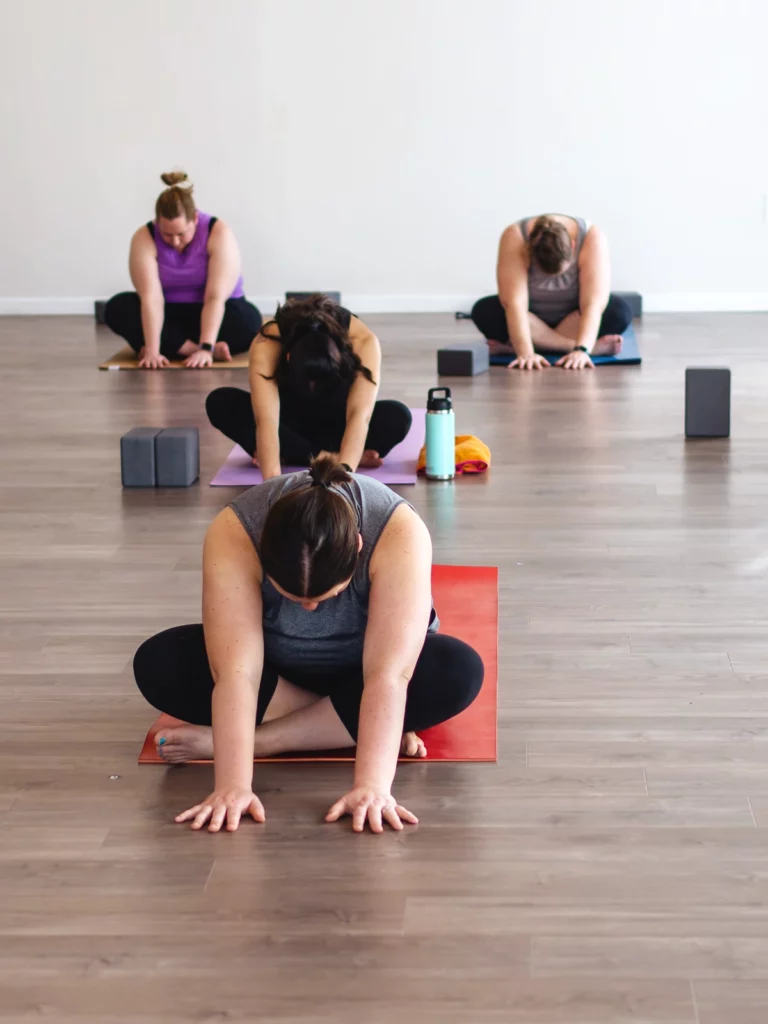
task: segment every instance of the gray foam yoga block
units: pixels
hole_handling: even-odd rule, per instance
[[[633,318],[638,318],[642,317],[642,296],[638,293],[634,291],[621,291],[612,293],[626,300],[631,307]]]
[[[161,428],[147,427],[137,427],[121,438],[121,467],[122,483],[124,487],[154,487],[156,483],[156,469],[155,446],[157,436],[161,433]]]
[[[691,438],[699,437],[703,438],[728,437],[730,433],[730,415],[731,371],[727,368],[687,368],[685,380],[685,436]]]
[[[181,427],[162,430],[155,439],[156,473],[156,482],[158,487],[188,487],[199,478],[199,433],[196,427]]]
[[[474,376],[489,370],[489,352],[487,343],[483,341],[471,341],[451,345],[438,350],[437,357],[437,371],[439,376]]]
[[[305,299],[315,294],[320,294],[326,296],[336,303],[341,304],[341,293],[337,291],[328,291],[318,290],[314,292],[304,291],[290,291],[285,293],[285,297],[286,301],[293,299]]]
[[[96,300],[94,304],[94,313],[97,323],[102,324],[106,324],[105,317],[106,301]]]

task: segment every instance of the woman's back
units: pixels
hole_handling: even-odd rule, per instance
[[[370,562],[375,548],[392,514],[405,500],[377,480],[361,475],[353,475],[349,482],[334,487],[351,505],[356,515],[362,546],[350,585],[335,597],[322,601],[314,611],[307,611],[296,601],[283,597],[265,576],[262,587],[265,658],[279,665],[330,671],[361,662],[370,588]],[[229,503],[259,554],[261,536],[269,509],[282,496],[299,487],[306,487],[310,479],[307,471],[273,478],[245,492]]]

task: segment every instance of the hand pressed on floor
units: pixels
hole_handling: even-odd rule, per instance
[[[218,832],[226,820],[226,831],[236,831],[242,817],[249,814],[257,822],[261,823],[265,821],[265,812],[261,801],[250,789],[234,787],[229,789],[217,789],[203,801],[176,816],[175,821],[180,823],[193,819],[191,829],[199,830],[210,820],[208,832]]]
[[[404,807],[396,803],[391,794],[364,787],[357,787],[345,795],[332,806],[325,818],[326,822],[334,822],[346,815],[351,815],[353,831],[363,832],[367,820],[372,832],[379,833],[384,832],[383,823],[385,820],[394,830],[403,830],[403,821],[412,824],[418,824],[418,818]]]

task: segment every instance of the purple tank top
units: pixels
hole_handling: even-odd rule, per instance
[[[207,248],[212,219],[211,215],[198,211],[198,224],[192,241],[182,252],[178,252],[162,240],[156,222],[154,226],[154,239],[156,247],[159,275],[165,301],[169,303],[200,303],[204,301],[209,259]],[[242,274],[238,279],[230,298],[241,298],[244,294]]]

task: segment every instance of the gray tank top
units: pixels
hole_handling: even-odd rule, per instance
[[[578,227],[578,232],[572,264],[560,275],[548,275],[531,261],[528,276],[529,302],[529,310],[540,318],[551,327],[555,327],[565,316],[579,308],[579,275],[578,260],[589,225],[583,218],[572,217]],[[528,242],[527,223],[532,218],[525,218],[518,223],[524,241]]]
[[[361,475],[353,475],[351,482],[337,487],[355,510],[363,543],[353,578],[349,586],[336,597],[322,602],[315,611],[307,611],[298,603],[282,597],[266,577],[262,583],[265,659],[281,669],[299,668],[323,673],[361,664],[370,590],[370,561],[377,543],[394,510],[406,501],[377,480]],[[308,482],[308,471],[302,471],[274,478],[245,492],[229,503],[259,553],[260,541],[268,509],[282,495]],[[430,629],[438,628],[434,614]]]

